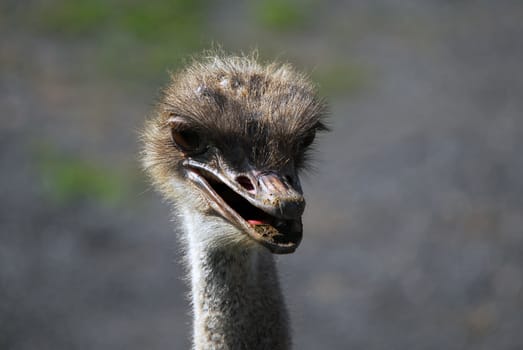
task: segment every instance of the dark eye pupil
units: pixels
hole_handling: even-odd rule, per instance
[[[302,150],[303,149],[311,145],[315,138],[315,131],[311,131],[306,137],[302,139],[301,146]]]
[[[177,130],[173,128],[171,131],[173,141],[176,145],[180,149],[185,152],[194,152],[199,150],[201,145],[201,139],[198,133],[194,131],[190,130]]]

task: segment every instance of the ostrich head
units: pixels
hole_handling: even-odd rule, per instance
[[[261,244],[274,253],[292,253],[303,238],[301,218],[305,204],[298,173],[307,166],[308,153],[318,131],[326,130],[324,122],[325,106],[310,81],[287,65],[259,65],[253,58],[213,56],[192,63],[189,67],[173,76],[144,131],[144,166],[157,187],[166,197],[174,202],[182,216],[198,216],[198,225],[204,225],[200,239],[212,242],[235,242],[241,244]]]

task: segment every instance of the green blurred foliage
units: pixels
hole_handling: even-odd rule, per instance
[[[305,27],[310,21],[314,12],[315,3],[311,1],[281,0],[264,0],[255,2],[255,13],[257,21],[267,28],[272,30],[281,31],[287,31],[300,29]]]
[[[350,95],[355,94],[369,87],[372,80],[372,75],[370,69],[365,65],[354,62],[346,62],[337,64],[326,65],[311,74],[314,81],[318,82],[321,94],[330,96],[339,95]]]
[[[37,23],[44,29],[50,30],[62,34],[74,35],[90,33],[103,28],[110,15],[108,2],[101,0],[83,0],[63,1],[55,0],[45,5],[41,4],[42,7],[35,10],[38,17]]]
[[[36,9],[35,14],[43,28],[60,34],[69,35],[105,34],[112,32],[124,32],[138,39],[146,41],[160,41],[165,38],[173,35],[185,44],[190,44],[190,37],[200,28],[204,18],[205,0],[153,0],[149,1],[99,0],[53,0]]]
[[[114,169],[83,160],[77,157],[67,156],[60,153],[50,147],[40,146],[35,154],[37,166],[41,181],[41,185],[45,195],[51,200],[60,203],[65,204],[80,200],[93,200],[108,205],[115,205],[123,202],[127,196],[129,185],[129,179]]]
[[[50,35],[61,36],[66,39],[93,43],[93,63],[99,67],[104,75],[141,79],[157,79],[160,75],[164,75],[167,68],[172,68],[190,53],[201,50],[207,43],[203,42],[205,27],[207,0],[154,0],[150,1],[98,0],[52,0],[45,3],[41,3],[33,8],[31,14],[33,26],[42,32]]]

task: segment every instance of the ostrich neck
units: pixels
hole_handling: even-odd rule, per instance
[[[190,271],[194,319],[193,326],[193,349],[269,349],[274,350],[290,348],[288,329],[288,319],[280,289],[273,256],[262,247],[229,244],[224,246],[216,243],[202,243],[197,232],[188,232],[188,254]]]

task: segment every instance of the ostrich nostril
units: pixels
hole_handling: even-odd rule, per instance
[[[236,177],[236,182],[246,190],[250,192],[254,191],[254,186],[249,178],[246,176],[241,175],[241,176]]]

